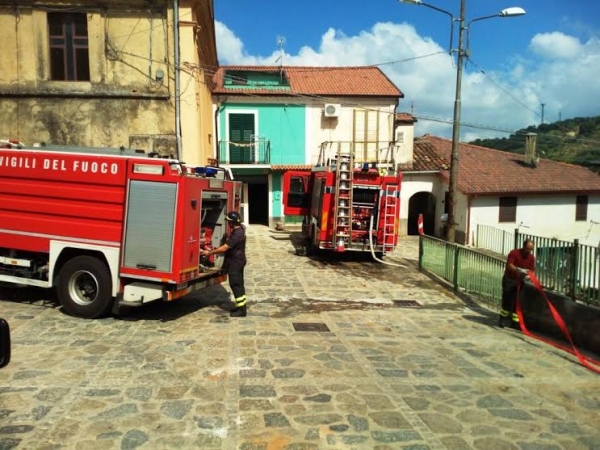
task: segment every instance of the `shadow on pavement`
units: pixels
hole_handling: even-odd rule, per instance
[[[228,315],[228,311],[234,308],[234,304],[231,301],[228,291],[221,285],[215,285],[172,302],[155,301],[139,307],[134,307],[124,308],[115,319],[125,321],[155,321],[166,322],[175,320],[209,307],[216,307],[215,315]]]
[[[12,301],[10,302],[29,304],[50,308],[58,308],[60,305],[54,289],[49,289],[32,286],[8,284],[0,284],[0,298],[3,301]]]
[[[490,313],[486,313],[482,312],[482,315],[462,315],[462,318],[468,321],[492,327],[497,327],[498,320],[497,315]]]
[[[112,315],[116,320],[129,321],[158,321],[165,322],[175,320],[209,307],[217,307],[215,313],[222,316],[234,307],[227,291],[222,285],[216,285],[172,302],[155,301],[139,307],[124,307],[117,315]],[[55,290],[28,286],[10,286],[0,285],[0,299],[4,301],[31,305],[37,307],[56,309],[63,314],[68,315],[61,306],[56,296]],[[34,308],[30,313],[34,314]]]

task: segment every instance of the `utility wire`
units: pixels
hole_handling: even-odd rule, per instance
[[[331,103],[335,102],[350,107],[359,107],[366,110],[378,111],[384,114],[395,114],[392,112],[382,111],[378,109],[370,107],[359,102],[344,101],[340,101],[339,97],[332,98],[320,95],[313,95],[293,93],[285,93],[289,96],[301,99],[320,100],[325,103],[329,102]],[[465,122],[461,122],[461,127],[477,129],[496,132],[506,133],[510,135],[521,135],[527,131],[524,131]],[[578,141],[593,144],[600,144],[599,140],[583,138],[571,137],[566,138],[547,133],[537,133],[539,137],[554,139],[567,139],[571,141]],[[453,124],[453,120],[418,114],[411,114],[419,120],[449,124]],[[264,94],[248,93],[244,93],[243,96],[254,98],[264,98]],[[227,76],[233,81],[245,82],[244,77],[231,76]],[[209,70],[206,71],[215,75],[218,70]],[[259,86],[254,89],[261,89]],[[432,56],[433,55],[423,55],[425,56]],[[198,66],[205,68],[206,66]],[[397,62],[402,62],[402,59]]]
[[[337,103],[347,107],[357,107],[369,111],[375,111],[383,114],[394,115],[394,112],[384,111],[359,102],[342,100],[338,97],[329,97],[321,95],[302,94],[286,92],[286,96],[298,99],[297,105],[303,105],[303,100],[319,100],[325,103]],[[504,133],[517,136],[523,135],[526,131],[465,122],[461,122],[461,127]],[[214,66],[208,65],[196,65],[189,63],[185,63],[179,68],[187,72],[202,71],[210,75],[215,75],[219,69]],[[547,133],[537,133],[538,137],[552,139],[573,141],[592,144],[600,144],[600,140],[574,137],[565,137]],[[453,120],[451,119],[419,114],[410,114],[419,120],[453,125]],[[264,99],[265,94],[240,92],[237,94],[249,98]],[[148,60],[148,57],[124,51],[119,52],[132,57]],[[227,75],[233,81],[246,82],[245,78],[242,77]],[[425,57],[433,56],[434,54],[420,56]],[[260,85],[253,89],[260,90]],[[337,68],[326,68],[334,71]],[[165,64],[165,61],[155,61]],[[406,60],[399,60],[394,62],[402,62]],[[167,63],[170,68],[173,65]],[[338,69],[344,69],[341,65]],[[362,67],[373,67],[371,66],[359,66]],[[231,94],[235,94],[234,90]]]
[[[472,64],[487,78],[497,87],[526,109],[540,117],[540,113],[530,108],[509,92],[494,80],[480,67],[475,62],[472,58],[468,57],[468,61]],[[428,54],[415,56],[413,57],[368,65],[352,66],[350,67],[378,67],[400,63],[448,53],[444,51]],[[511,130],[503,128],[475,124],[464,122],[460,122],[462,127],[519,135],[520,131]],[[128,33],[120,36],[112,36],[113,41],[124,37],[128,40],[133,35],[147,32],[162,26],[164,31],[164,25],[162,21],[155,25],[135,31],[136,27]],[[334,101],[339,102],[339,97],[334,98],[316,95],[288,93],[289,96],[300,98],[332,102]],[[598,140],[582,138],[566,138],[554,135],[541,133],[536,133],[542,137],[546,137],[554,139],[570,139],[568,140],[594,144],[600,144]],[[174,66],[167,61],[150,58],[124,51],[126,41],[119,53],[153,62],[164,64],[171,68]],[[429,121],[448,124],[453,124],[453,120],[446,119],[423,115],[411,114],[419,120]],[[188,63],[186,67],[179,67],[183,69],[189,69],[193,67],[197,70],[199,69],[213,75],[219,70],[219,66],[206,65],[202,66],[194,66]],[[362,109],[376,111],[385,114],[396,114],[393,112],[381,111],[380,109],[372,108],[356,102],[341,102],[345,106],[361,107]],[[326,67],[321,70],[337,70],[342,69],[346,66],[341,66],[337,67]],[[264,98],[264,95],[248,94],[243,94],[248,97]],[[181,15],[180,18],[186,18],[192,14],[190,11]],[[64,11],[75,8],[62,8],[57,10]],[[305,71],[315,70],[306,68]],[[49,11],[53,8],[45,8]],[[238,65],[240,68],[245,66]]]
[[[445,51],[438,51],[440,52],[436,52],[424,55],[416,56],[411,58],[407,58],[402,60],[398,60],[381,63],[371,65],[371,67],[378,67],[386,65],[391,65],[402,62],[406,62],[423,58],[425,58],[437,55],[442,54],[446,55],[448,53]]]
[[[517,98],[489,76],[472,58],[467,57],[468,61],[474,66],[497,87],[519,104],[529,111],[535,114],[539,117],[540,113],[532,109]],[[428,54],[420,55],[408,58],[367,65],[353,66],[354,67],[379,67],[417,60],[447,53],[446,51],[441,51]],[[461,123],[461,126],[477,129],[509,133],[516,133],[515,131],[495,127],[465,123]],[[132,35],[149,31],[161,26],[163,24],[159,24],[135,31],[135,27],[131,32],[121,36],[113,36],[112,39],[116,40],[123,37],[131,38]],[[219,66],[208,65],[200,66],[200,69],[210,72],[214,75],[219,70]],[[336,100],[331,98],[315,96],[304,96],[301,94],[289,94],[295,96],[316,99],[321,99],[329,101]],[[451,121],[421,116],[423,120],[435,121],[441,123],[454,123]],[[337,67],[326,67],[322,69],[323,71],[344,69],[344,65]],[[180,16],[183,18],[191,15],[191,11]],[[120,52],[133,56],[139,56],[126,52]],[[306,68],[306,71],[315,70]],[[356,106],[365,106],[356,103]],[[158,61],[156,62],[164,63],[164,61]],[[297,70],[301,72],[302,68]],[[589,140],[596,143],[597,141]],[[231,66],[236,67],[236,65]]]
[[[539,117],[542,115],[537,111],[531,109],[531,108],[521,101],[493,79],[480,67],[469,57],[467,57],[469,62],[478,69],[480,73],[481,73],[493,84],[501,90],[511,98],[522,106],[529,111],[535,114]]]
[[[375,111],[384,114],[393,115],[394,113],[371,107],[355,101],[340,101],[339,97],[330,97],[314,94],[301,94],[288,92],[285,96],[308,100],[319,100],[332,103],[335,102],[348,107],[359,107],[366,110]],[[431,54],[421,55],[404,59],[361,66],[349,66],[327,67],[322,68],[321,71],[329,71],[342,70],[348,67],[377,67],[385,65],[395,64],[433,56],[440,54],[446,54],[446,52],[436,52]],[[467,122],[460,122],[461,127],[496,132],[505,133],[511,135],[520,135],[526,132],[524,131]],[[567,137],[559,136],[547,133],[537,133],[538,137],[553,139],[567,140],[592,144],[600,144],[600,140],[576,137]],[[471,63],[495,85],[509,96],[528,110],[539,116],[540,114],[530,108],[501,86],[492,79],[474,62],[470,60]],[[208,74],[214,76],[222,67],[211,65],[196,65],[187,63],[185,69],[203,71]],[[448,124],[452,125],[454,120],[419,114],[411,114],[419,120]],[[255,98],[264,98],[264,94],[250,93],[240,93],[246,97]],[[130,56],[148,60],[147,57],[124,51],[119,52]],[[242,77],[227,75],[233,81],[245,82],[246,80]],[[319,66],[314,68],[294,69],[298,72],[319,70]],[[230,65],[233,67],[238,67],[243,68],[243,65]],[[254,89],[259,90],[262,88],[258,86]],[[165,61],[155,61],[165,64]],[[173,66],[167,62],[168,67]]]
[[[481,130],[505,133],[515,136],[515,137],[504,138],[516,140],[516,136],[517,136],[523,136],[529,132],[523,129],[519,130],[513,130],[502,128],[483,125],[474,124],[466,122],[461,122],[461,127],[479,129]],[[600,145],[600,140],[596,140],[587,138],[571,137],[566,137],[548,133],[541,133],[537,132],[536,134],[538,138],[547,139],[564,140],[580,142],[586,144],[590,144]],[[453,124],[453,120],[417,114],[411,114],[419,120],[448,124]],[[480,140],[485,140],[485,138],[480,138]],[[494,139],[492,138],[486,138],[488,139]]]
[[[540,117],[541,115],[539,112],[532,109],[517,98],[489,76],[471,57],[466,58],[472,64],[487,78],[497,87],[526,109]],[[446,51],[441,51],[428,54],[415,56],[413,57],[368,65],[354,66],[355,67],[379,67],[401,63],[447,53]],[[123,45],[120,53],[124,53],[130,56],[141,56],[122,51],[132,35],[154,30],[154,28],[163,27],[162,22],[155,25],[135,31],[138,24],[129,33],[118,36],[112,36],[113,41],[123,37],[128,39]],[[464,123],[461,123],[461,126],[478,129],[511,133],[517,133],[513,131],[487,126]],[[441,119],[427,118],[423,116],[423,120],[428,120],[443,123],[454,123]],[[218,66],[203,66],[202,69],[212,69],[216,72],[219,68]],[[180,15],[180,18],[186,18],[192,14],[191,11]],[[335,70],[339,67],[328,67],[323,70]],[[164,61],[154,60],[150,58],[149,61],[154,61],[164,63]],[[598,143],[598,141],[588,140],[589,142]],[[311,96],[308,98],[317,98],[319,97]],[[579,138],[574,138],[577,140],[586,140]],[[68,8],[60,10],[68,10]],[[308,71],[313,69],[305,69]]]

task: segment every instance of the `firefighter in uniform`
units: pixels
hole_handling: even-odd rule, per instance
[[[244,268],[246,264],[246,253],[245,255],[246,239],[245,230],[241,223],[241,217],[238,212],[232,211],[227,214],[225,218],[231,227],[231,231],[228,236],[225,243],[219,247],[209,251],[202,250],[202,255],[209,256],[219,253],[225,253],[225,259],[224,264],[228,274],[229,284],[234,296],[236,305],[235,309],[230,311],[230,317],[246,317],[247,313],[246,299],[244,281]]]
[[[534,244],[532,240],[528,239],[524,241],[522,248],[513,250],[508,254],[505,271],[502,280],[502,305],[499,320],[499,326],[502,328],[510,325],[514,328],[519,329],[519,319],[516,310],[516,301],[518,289],[522,288],[524,279],[527,277],[528,273],[535,271],[535,257],[533,256]]]

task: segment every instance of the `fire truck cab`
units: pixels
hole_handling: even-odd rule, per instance
[[[124,306],[138,306],[156,300],[170,301],[226,279],[221,256],[209,261],[200,259],[200,247],[218,247],[225,241],[227,212],[239,208],[241,184],[232,180],[223,169],[212,167],[189,167],[176,159],[152,157],[139,150],[56,146],[26,146],[16,141],[0,141],[0,282],[56,289],[59,301],[68,314],[86,318],[101,317]]]

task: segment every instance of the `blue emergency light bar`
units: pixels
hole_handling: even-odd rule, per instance
[[[194,172],[199,175],[204,175],[208,177],[210,176],[211,177],[216,175],[217,174],[217,170],[216,168],[208,167],[194,167]]]

